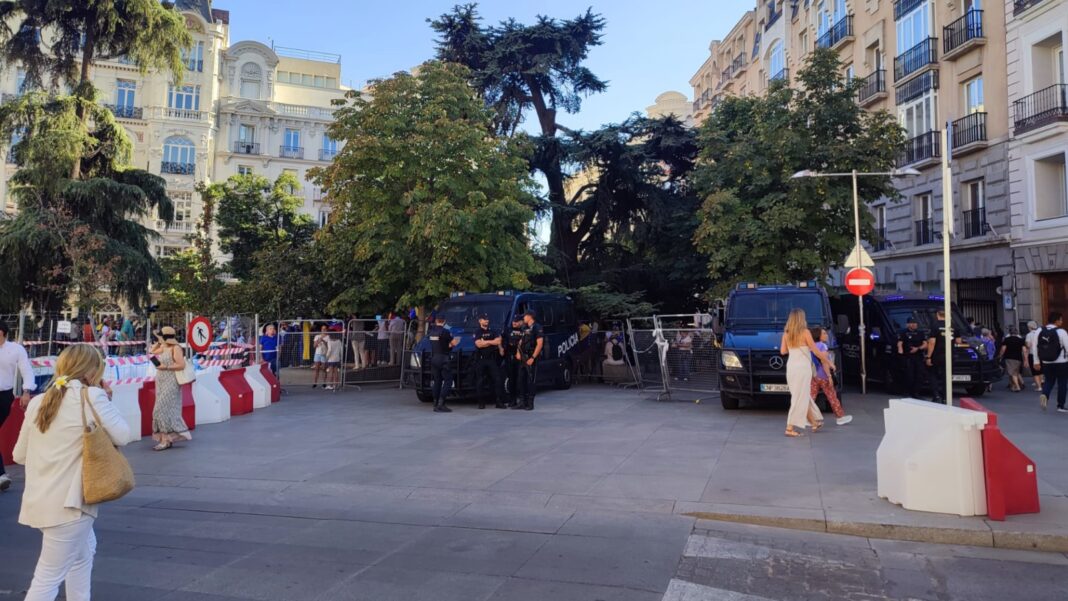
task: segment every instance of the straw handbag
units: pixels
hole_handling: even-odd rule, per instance
[[[83,499],[86,504],[95,504],[115,500],[130,492],[135,486],[134,474],[128,462],[121,452],[115,447],[106,431],[101,425],[101,419],[88,398],[88,387],[81,387],[81,401],[83,432],[82,478]],[[87,404],[95,420],[95,426],[91,430],[87,423],[85,409]]]

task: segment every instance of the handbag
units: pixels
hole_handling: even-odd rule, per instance
[[[101,423],[101,419],[89,399],[87,386],[81,388],[81,403],[83,431],[82,478],[83,499],[86,504],[95,504],[115,500],[122,497],[134,488],[135,482],[133,471],[125,457],[115,446]],[[95,420],[95,428],[88,427],[85,410],[87,404]]]
[[[175,377],[180,385],[195,383],[195,373],[192,361],[191,359],[185,361],[185,367],[181,370],[175,372]]]

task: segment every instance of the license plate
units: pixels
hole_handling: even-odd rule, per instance
[[[761,384],[759,389],[763,392],[789,392],[789,387],[785,384]]]
[[[971,375],[953,375],[952,380],[955,382],[971,382]]]

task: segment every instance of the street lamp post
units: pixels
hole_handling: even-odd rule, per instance
[[[852,181],[855,244],[856,268],[862,268],[861,256],[860,207],[858,184],[858,176],[884,176],[894,177],[920,175],[920,172],[911,168],[901,170],[897,169],[889,172],[859,172],[855,169],[848,173],[824,173],[807,170],[800,171],[794,174],[790,179],[850,177]],[[863,296],[858,296],[858,309],[859,321],[858,325],[860,360],[861,369],[860,375],[862,394],[866,395],[866,332],[864,314]]]

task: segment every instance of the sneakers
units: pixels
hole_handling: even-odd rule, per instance
[[[836,419],[836,425],[841,426],[849,424],[854,418],[850,415],[846,415]]]
[[[10,478],[7,474],[0,474],[0,492],[8,490],[11,486],[12,482]]]
[[[1044,411],[1047,410],[1048,400],[1048,399],[1047,395],[1043,394],[1041,394],[1039,398],[1040,402],[1041,409]]]
[[[334,386],[324,385],[323,388],[324,390],[328,390],[332,391],[336,389],[335,388]]]
[[[1057,407],[1057,412],[1064,413],[1068,413],[1068,408],[1060,407],[1058,409]],[[0,484],[0,487],[2,487],[2,484]],[[3,481],[1,480],[0,480],[1,483]]]

